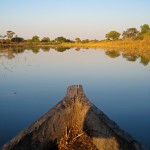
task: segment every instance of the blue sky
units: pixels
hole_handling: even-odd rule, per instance
[[[82,39],[103,39],[106,33],[112,30],[115,30],[121,32],[125,30],[130,27],[135,27],[139,30],[141,25],[146,23],[150,25],[150,0],[0,0],[0,34],[4,35],[7,30],[11,30],[15,32],[19,36],[26,38],[24,39],[30,38],[34,35],[37,35],[41,38],[47,36],[53,39],[59,36],[63,36],[67,38],[74,39],[79,36]]]

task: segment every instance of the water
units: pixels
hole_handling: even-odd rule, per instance
[[[55,105],[59,101],[63,98],[66,92],[66,87],[73,84],[82,84],[88,98],[99,108],[103,111],[122,128],[131,134],[132,136],[145,145],[150,148],[149,138],[150,140],[150,108],[149,110],[150,102],[150,65],[149,60],[142,57],[140,58],[136,56],[117,53],[113,51],[108,51],[89,49],[74,49],[54,48],[56,49],[45,47],[47,48],[41,49],[35,48],[23,50],[24,49],[15,49],[3,52],[0,52],[0,147],[2,145],[13,137],[20,131],[25,128]]]

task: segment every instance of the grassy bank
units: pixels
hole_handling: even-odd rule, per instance
[[[32,46],[30,45],[35,46],[33,45],[37,46],[39,45],[40,46],[45,46],[43,45],[49,46],[47,45],[52,46],[56,46],[73,47],[87,47],[91,48],[89,47],[98,48],[107,48],[124,49],[134,49],[132,50],[138,49],[142,49],[140,50],[145,49],[150,50],[150,38],[146,38],[148,39],[140,40],[119,40],[109,41],[105,40],[103,41],[99,41],[93,42],[95,41],[83,42],[66,42],[62,43],[50,42],[25,42],[17,43],[13,42],[3,43],[0,41],[0,46],[25,46],[23,45]]]
[[[133,61],[137,59],[139,57],[141,58],[141,62],[145,65],[147,65],[150,60],[150,39],[146,40],[145,38],[145,40],[125,41],[102,41],[98,42],[82,43],[64,43],[60,44],[61,46],[68,47],[88,48],[93,48],[97,49],[102,48],[100,49],[106,50],[106,54],[107,52],[110,52],[111,54],[115,52],[117,53],[115,54],[122,53],[123,57],[127,58],[129,61]]]
[[[43,47],[47,46],[54,47],[69,47],[86,48],[96,48],[96,49],[100,48],[106,50],[111,50],[133,54],[131,53],[139,55],[147,54],[145,55],[149,54],[150,56],[150,38],[146,38],[148,39],[140,40],[125,40],[107,41],[92,42],[85,43],[79,42],[81,43],[73,42],[55,43],[50,42],[44,43],[46,42],[31,42],[15,43],[6,43],[4,44],[0,43],[0,47],[14,47],[18,46],[19,47],[36,46]]]
[[[123,41],[119,40],[121,41],[103,41],[97,42],[81,43],[63,43],[59,44],[60,46],[71,47],[78,47],[93,48],[101,48],[106,49],[121,50],[121,51],[128,50],[137,51],[150,52],[150,40],[144,40],[128,41]]]
[[[102,41],[98,42],[78,43],[65,43],[41,43],[43,42],[35,43],[31,43],[27,42],[15,44],[16,43],[2,44],[0,46],[0,53],[6,53],[5,55],[10,59],[14,57],[14,53],[20,53],[24,51],[25,50],[32,50],[34,54],[35,53],[38,53],[42,47],[43,52],[44,51],[48,51],[52,48],[59,52],[63,52],[73,47],[75,47],[78,51],[82,48],[89,49],[90,51],[90,48],[99,50],[101,49],[105,50],[106,55],[107,55],[112,58],[115,58],[121,55],[126,59],[129,61],[135,61],[140,58],[140,62],[145,65],[147,65],[150,61],[150,41],[148,40],[137,40],[135,41]]]

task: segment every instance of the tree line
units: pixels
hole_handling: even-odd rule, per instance
[[[140,31],[139,31],[135,28],[133,28],[135,27],[129,28],[125,31],[124,30],[122,34],[116,31],[111,31],[107,33],[105,37],[106,37],[107,40],[116,40],[120,39],[121,34],[122,35],[122,39],[125,40],[131,40],[142,39],[147,36],[150,36],[150,26],[147,24],[142,25],[140,27]]]
[[[20,37],[19,37],[12,31],[7,31],[5,36],[0,35],[0,38],[3,39],[3,43],[8,42],[37,42],[50,43],[59,43],[70,42],[83,43],[94,42],[98,42],[98,40],[88,40],[90,39],[81,40],[80,38],[76,38],[74,41],[66,38],[62,36],[58,37],[51,41],[49,37],[43,37],[40,41],[40,38],[36,35],[35,35],[30,39],[25,40],[24,38]],[[146,37],[150,37],[150,26],[147,24],[145,24],[140,26],[140,31],[133,27],[126,30],[122,32],[122,34],[117,31],[112,31],[108,32],[105,36],[105,40],[137,40],[139,39],[140,40],[144,39]]]

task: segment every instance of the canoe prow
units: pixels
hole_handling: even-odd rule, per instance
[[[65,134],[66,126],[68,129],[75,125],[79,128],[79,130],[84,132],[90,138],[97,149],[104,150],[145,150],[144,146],[131,137],[128,133],[119,128],[117,124],[109,119],[104,113],[91,103],[86,96],[81,85],[74,85],[69,87],[68,87],[66,96],[54,107],[48,111],[48,112],[26,129],[20,133],[10,141],[3,146],[1,150],[41,150],[58,149],[58,145],[61,139]]]

